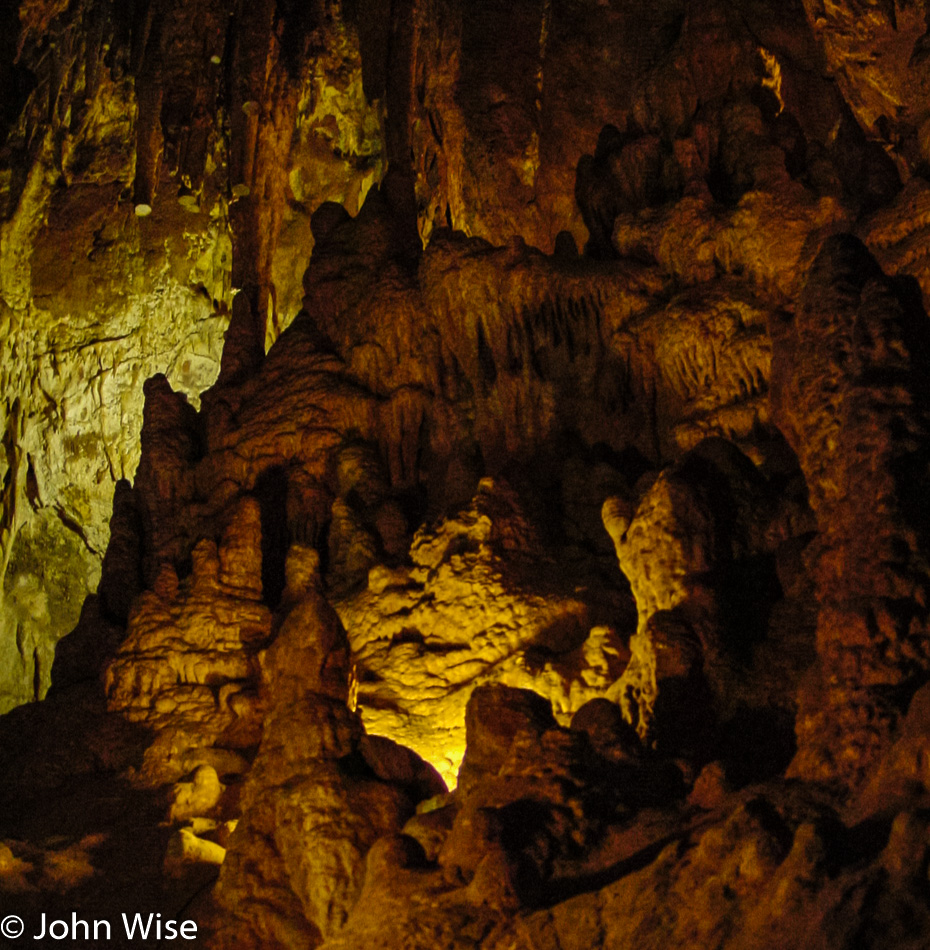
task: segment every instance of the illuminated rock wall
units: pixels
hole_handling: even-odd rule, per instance
[[[930,943],[930,749],[927,490],[930,435],[924,7],[663,1],[644,10],[618,0],[404,0],[103,3],[23,3],[5,54],[3,281],[8,475],[3,495],[8,705],[53,690],[0,722],[0,895],[18,894],[31,911],[92,901],[99,876],[125,871],[125,894],[198,919],[207,947],[427,950],[648,947],[918,950]],[[127,825],[95,823],[100,802],[116,802]]]
[[[0,375],[4,483],[0,547],[4,605],[0,618],[0,710],[46,694],[56,640],[75,626],[84,598],[97,587],[116,481],[136,476],[142,418],[141,383],[159,371],[194,404],[216,379],[234,288],[263,283],[269,342],[299,309],[302,274],[312,246],[308,214],[323,200],[338,200],[355,212],[367,188],[381,175],[379,111],[364,100],[357,37],[336,6],[313,22],[300,23],[300,44],[326,50],[295,68],[274,38],[278,20],[267,5],[238,18],[222,3],[123,5],[102,0],[69,4],[26,4],[4,13],[3,116],[0,126],[0,311],[4,346]],[[245,60],[255,57],[261,85],[251,90]],[[264,199],[266,167],[275,169],[274,196]],[[265,244],[253,240],[259,228]]]

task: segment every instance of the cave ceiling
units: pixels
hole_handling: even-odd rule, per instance
[[[609,950],[626,947],[916,949],[930,947],[930,9],[923,0],[391,0],[9,0],[0,4],[0,919],[112,919],[127,911],[193,921],[200,946],[314,950]]]

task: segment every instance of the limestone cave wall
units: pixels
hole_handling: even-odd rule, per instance
[[[0,633],[0,710],[46,695],[56,641],[76,624],[82,600],[97,587],[116,482],[134,477],[138,462],[144,380],[161,372],[195,404],[215,380],[235,287],[256,286],[271,341],[300,306],[300,281],[312,243],[308,214],[322,200],[339,200],[353,211],[382,168],[382,138],[377,110],[364,99],[357,35],[334,9],[289,15],[287,51],[280,45],[285,13],[266,7],[114,2],[5,4],[3,22],[0,212],[2,235],[3,398],[4,472],[2,560],[4,608]]]
[[[0,407],[4,446],[0,532],[0,915],[110,917],[130,909],[195,920],[205,947],[370,948],[920,948],[930,945],[930,611],[930,257],[930,23],[925,3],[737,0],[391,0],[25,0],[0,5]]]

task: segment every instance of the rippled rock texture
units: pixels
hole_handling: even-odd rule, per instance
[[[253,285],[272,339],[300,305],[300,281],[311,245],[308,214],[323,200],[336,199],[356,211],[362,194],[380,174],[381,142],[377,115],[364,100],[357,37],[336,8],[288,20],[288,42],[281,43],[282,13],[266,3],[236,11],[228,4],[82,2],[9,4],[2,16],[0,151],[0,313],[4,343],[0,380],[4,475],[2,559],[4,608],[0,630],[0,709],[43,696],[48,688],[56,640],[75,626],[82,600],[98,583],[116,481],[136,476],[142,418],[141,383],[160,372],[195,404],[217,376],[234,287]],[[318,53],[296,61],[313,46]]]
[[[613,0],[254,2],[24,2],[0,23],[0,76],[13,93],[0,112],[0,316],[8,327],[0,378],[6,422],[0,544],[4,571],[2,704],[49,696],[0,718],[0,897],[28,913],[119,913],[116,899],[199,921],[201,946],[346,950],[668,947],[917,950],[930,942],[930,639],[928,633],[930,422],[926,31],[924,6],[660,2],[643,11]]]

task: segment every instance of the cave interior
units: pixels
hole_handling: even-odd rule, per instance
[[[3,0],[0,18],[0,931],[8,945],[201,946],[216,950],[927,950],[930,928],[930,2],[910,0]],[[130,934],[120,915],[150,921]]]

